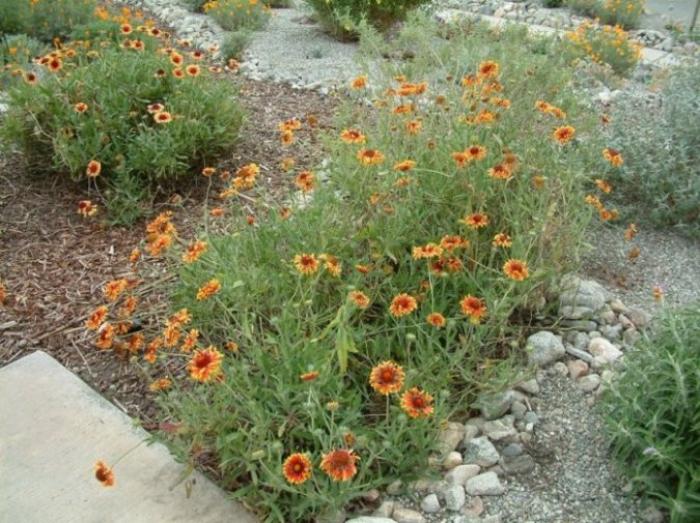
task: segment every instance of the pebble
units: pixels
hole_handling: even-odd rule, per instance
[[[572,360],[567,363],[570,378],[575,380],[587,373],[589,368],[588,364],[584,361],[576,359],[578,360]]]
[[[490,471],[478,475],[468,480],[466,484],[466,490],[468,494],[475,496],[487,495],[491,496],[503,494],[505,490],[496,473]]]
[[[405,507],[398,506],[395,507],[393,512],[392,517],[397,523],[425,523],[426,520],[423,515],[419,512]]]
[[[515,401],[511,406],[510,412],[516,420],[522,419],[527,411],[527,406],[523,403],[519,401]]]
[[[509,389],[505,391],[496,393],[481,394],[474,403],[474,406],[479,409],[481,413],[486,420],[491,420],[503,416],[509,409],[514,399],[512,393]]]
[[[522,446],[518,443],[511,443],[501,450],[501,456],[510,458],[519,456],[519,455],[523,454],[524,450]]]
[[[577,387],[581,390],[585,392],[591,392],[598,388],[601,380],[598,374],[593,373],[582,377],[577,380]]]
[[[484,436],[472,439],[465,447],[464,461],[471,464],[475,464],[486,467],[493,465],[498,463],[500,457],[497,450],[488,438]]]
[[[395,507],[395,502],[392,500],[386,500],[381,503],[379,507],[374,511],[373,516],[387,518],[391,517]]]
[[[393,519],[387,517],[373,516],[361,516],[361,517],[350,519],[344,523],[398,523]]]
[[[462,508],[461,513],[464,515],[472,517],[477,517],[481,515],[484,511],[484,504],[482,498],[475,496],[471,496]]]
[[[438,438],[439,443],[438,444],[440,451],[445,454],[455,450],[464,439],[465,429],[464,424],[453,422],[449,422],[444,430],[440,434]]]
[[[527,341],[528,359],[529,364],[540,367],[544,367],[562,358],[566,352],[563,344],[561,338],[548,331],[539,331],[529,337]]]
[[[463,460],[462,455],[458,452],[452,450],[445,458],[442,463],[443,468],[448,469],[452,469],[457,466],[461,464]]]
[[[511,475],[528,473],[534,470],[536,465],[533,458],[527,454],[523,454],[518,456],[505,458],[502,460],[501,465],[505,473]]]
[[[596,358],[600,358],[606,365],[614,362],[624,354],[617,347],[608,340],[604,338],[592,338],[589,344],[588,351]]]
[[[464,506],[466,499],[465,490],[462,485],[453,484],[443,491],[443,496],[444,494],[446,509],[453,511],[459,511]]]
[[[446,482],[449,484],[465,485],[468,480],[480,473],[481,467],[475,464],[466,464],[464,465],[460,465],[447,472],[444,477]]]
[[[427,513],[434,513],[440,511],[441,507],[440,502],[436,494],[432,493],[425,497],[421,502],[420,506],[423,511]]]
[[[487,421],[484,425],[482,431],[491,441],[498,441],[514,436],[517,432],[513,425],[515,418],[511,415],[507,415],[497,420]]]
[[[536,379],[532,379],[520,382],[515,386],[515,388],[529,394],[533,395],[537,395],[540,391],[540,387]]]
[[[475,424],[468,423],[464,425],[464,430],[463,445],[465,446],[474,438],[478,436],[480,432],[480,427]]]

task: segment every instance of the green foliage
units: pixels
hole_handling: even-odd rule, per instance
[[[17,82],[22,80],[22,73],[28,66],[33,58],[44,54],[48,50],[45,44],[31,37],[24,35],[5,35],[0,40],[0,89],[6,88],[9,84]]]
[[[89,21],[92,17],[97,4],[96,0],[3,0],[0,4],[0,35],[4,33],[15,34],[23,33],[44,41],[51,41],[54,37],[62,38],[68,35],[75,26]]]
[[[654,499],[669,512],[671,523],[690,523],[700,520],[700,369],[698,365],[700,321],[700,303],[683,309],[666,311],[655,331],[625,356],[624,370],[605,393],[601,407],[606,416],[614,454],[623,470],[640,490]]]
[[[592,165],[599,161],[595,124],[570,90],[571,71],[554,56],[531,54],[531,48],[547,49],[543,41],[531,42],[523,29],[500,33],[478,26],[441,28],[420,18],[408,22],[395,41],[388,43],[374,31],[366,30],[361,47],[372,56],[401,56],[407,44],[414,51],[410,61],[389,62],[367,80],[377,98],[374,109],[361,102],[367,94],[361,91],[341,111],[338,128],[357,129],[367,137],[364,143],[349,143],[335,135],[326,138],[330,163],[323,168],[328,181],[316,185],[310,201],[287,216],[274,207],[258,214],[256,226],[243,225],[247,211],[234,203],[225,233],[201,234],[208,247],[199,260],[182,266],[173,298],[175,308],[187,307],[203,347],[236,341],[238,349],[224,356],[222,380],[206,386],[180,382],[160,399],[176,428],[167,437],[182,459],[195,464],[201,456],[210,456],[219,466],[223,483],[263,511],[270,521],[307,521],[325,511],[342,507],[368,489],[429,472],[428,464],[442,422],[455,411],[465,412],[478,392],[490,389],[511,367],[507,356],[520,344],[528,318],[558,269],[571,264],[591,212],[585,209],[583,187]],[[405,388],[420,387],[435,397],[435,412],[428,419],[412,419],[403,412],[395,395],[385,399],[370,388],[368,378],[372,367],[391,358],[406,370]],[[317,467],[323,453],[349,445],[360,455],[358,475],[348,482],[334,483]],[[314,464],[313,479],[297,487],[284,481],[280,465],[293,452],[308,452]],[[585,140],[561,145],[552,140],[552,131],[565,122],[534,108],[540,98],[560,106]],[[416,255],[414,248],[440,242],[445,235],[459,235],[470,243],[429,260]],[[489,309],[482,321],[468,321],[459,304],[469,294],[482,299]],[[393,299],[402,292],[415,297],[417,310],[401,318],[388,313]],[[503,265],[511,257],[528,263],[530,277],[518,282],[504,276]],[[485,147],[484,158],[467,161],[460,169],[452,154],[478,144]],[[308,276],[300,273],[293,259],[303,253],[316,255],[320,268]],[[473,229],[459,220],[474,212],[486,213],[490,221],[486,228]],[[362,148],[381,151],[384,161],[364,166],[357,156]],[[198,289],[213,278],[220,282],[220,290],[208,299],[197,299]],[[366,293],[371,305],[359,309],[348,296],[353,289]],[[489,176],[489,168],[508,160],[508,180]],[[447,317],[443,328],[432,327],[425,319],[434,311]],[[497,232],[512,236],[510,248],[492,244]],[[495,60],[501,71],[493,68],[477,74],[481,63]],[[161,358],[189,359],[192,355],[174,350]],[[394,165],[407,159],[417,163],[403,173]],[[299,375],[318,370],[318,379],[307,383]],[[341,272],[333,274],[328,266],[336,258]],[[395,111],[399,105],[413,108],[407,112]]]
[[[224,59],[227,60],[231,58],[240,59],[251,38],[251,32],[244,29],[243,30],[233,31],[227,33],[221,46],[220,52]]]
[[[187,73],[187,63],[182,67],[182,78],[175,78],[169,57],[158,50],[160,42],[144,33],[133,39],[120,39],[126,42],[142,42],[143,51],[110,40],[94,41],[92,50],[81,45],[64,48],[55,54],[61,69],[52,73],[47,63],[36,84],[22,82],[9,91],[9,110],[3,123],[2,132],[6,146],[19,146],[32,168],[68,174],[76,179],[85,179],[87,164],[92,160],[100,161],[103,170],[96,180],[109,186],[128,179],[128,186],[114,187],[109,193],[128,202],[147,188],[169,183],[188,173],[189,169],[211,161],[233,144],[241,121],[241,112],[229,82],[213,80],[205,67],[200,67],[200,74],[195,77]],[[172,116],[172,122],[158,123],[156,114],[149,113],[149,104],[162,104],[164,111]],[[74,106],[79,103],[88,104],[85,112],[78,112]],[[128,204],[112,202],[112,208],[129,208]]]
[[[636,66],[641,56],[641,46],[637,43],[630,40],[628,33],[618,26],[600,25],[585,21],[574,30],[566,34],[566,39],[563,44],[563,52],[568,59],[587,58],[598,64],[608,64],[616,74],[628,76]]]
[[[630,214],[638,219],[645,218],[653,224],[662,227],[674,227],[690,236],[700,237],[700,107],[696,96],[700,89],[700,67],[696,64],[672,69],[657,96],[627,96],[615,101],[610,128],[611,145],[623,153],[624,163],[621,169],[611,169],[610,179],[616,188],[613,194],[621,203],[627,204]],[[645,209],[644,216],[639,216],[639,208]]]
[[[601,0],[565,0],[566,5],[573,11],[578,14],[589,16],[595,16]]]
[[[645,0],[566,0],[566,5],[579,14],[596,18],[603,22],[604,24],[617,25],[627,29],[637,28],[644,11]]]
[[[255,30],[263,27],[269,18],[269,7],[259,0],[210,0],[202,6],[202,11],[211,16],[223,28],[230,31]]]
[[[363,22],[379,29],[387,29],[395,22],[404,19],[410,10],[427,2],[427,0],[396,0],[392,1],[372,0],[305,0],[313,9],[319,21],[328,32],[341,39],[352,39],[357,38],[359,24]]]
[[[543,5],[544,7],[553,8],[561,7],[563,3],[563,0],[543,0]]]

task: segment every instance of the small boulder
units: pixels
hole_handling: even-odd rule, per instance
[[[548,331],[540,331],[530,336],[527,341],[528,355],[528,359],[530,364],[540,367],[544,367],[562,358],[566,352],[563,344],[561,338]]]
[[[465,450],[464,461],[470,464],[475,464],[486,467],[496,464],[499,460],[500,457],[497,450],[488,438],[484,436],[472,439],[467,445]]]
[[[575,380],[584,375],[587,374],[589,368],[588,364],[584,361],[579,359],[575,360],[572,360],[567,363],[570,378]]]
[[[585,392],[591,392],[598,388],[601,380],[599,374],[589,374],[578,379],[577,383],[577,387],[581,390]]]
[[[420,506],[423,511],[430,514],[440,511],[441,507],[440,502],[436,494],[432,493],[425,497],[421,502]]]
[[[489,471],[476,476],[467,481],[466,488],[467,493],[472,496],[491,495],[500,495],[505,492],[505,488],[501,483],[496,473]]]
[[[497,420],[487,421],[484,425],[482,431],[491,441],[498,441],[514,436],[517,432],[513,425],[514,423],[514,417],[511,415],[507,415]]]
[[[449,484],[465,485],[467,480],[479,474],[481,467],[475,464],[466,464],[464,465],[459,465],[449,471],[445,475],[445,481]]]
[[[505,392],[481,394],[474,403],[474,406],[479,409],[485,419],[490,420],[500,417],[507,413],[514,399],[512,393],[510,390],[503,391]]]
[[[599,358],[607,364],[613,363],[620,357],[623,355],[622,351],[605,338],[599,337],[591,340],[589,344],[588,350],[594,357]]]
[[[419,512],[414,510],[399,506],[395,507],[393,512],[392,517],[397,523],[425,523],[425,519],[423,515]]]
[[[453,511],[458,511],[464,506],[466,499],[465,491],[462,485],[453,484],[443,491],[445,503],[447,509]]]

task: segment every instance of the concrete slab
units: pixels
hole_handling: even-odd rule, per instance
[[[179,482],[184,471],[162,444],[140,445],[114,467],[115,487],[104,488],[94,479],[93,464],[100,458],[111,466],[116,459],[148,437],[146,431],[135,427],[132,420],[48,355],[38,351],[0,369],[0,523],[144,523],[176,522],[199,523],[255,523],[256,519],[241,506],[227,498],[225,493],[198,472],[188,477],[194,481],[188,497],[185,482]]]

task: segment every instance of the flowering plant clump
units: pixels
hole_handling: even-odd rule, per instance
[[[584,200],[588,172],[601,161],[594,121],[569,90],[571,70],[551,57],[531,54],[523,30],[498,33],[479,27],[450,27],[449,39],[433,22],[418,18],[407,25],[395,43],[387,43],[374,30],[365,34],[365,49],[392,56],[410,34],[414,57],[410,62],[387,63],[384,69],[353,81],[339,129],[326,137],[330,160],[322,184],[312,171],[296,171],[283,151],[284,174],[306,204],[302,207],[270,206],[243,209],[236,197],[255,189],[260,167],[251,163],[226,176],[228,187],[219,195],[227,205],[224,233],[208,226],[194,238],[180,238],[174,214],[162,213],[148,224],[145,243],[130,256],[136,270],[142,270],[141,252],[173,261],[177,270],[172,312],[154,332],[130,334],[130,322],[140,315],[128,302],[140,277],[116,280],[105,286],[106,304],[88,319],[98,347],[136,358],[151,377],[167,420],[166,440],[190,464],[216,461],[223,483],[273,521],[307,521],[342,508],[368,491],[400,478],[411,480],[441,458],[437,435],[450,414],[469,410],[470,401],[496,376],[502,377],[533,313],[541,305],[554,273],[574,260],[580,235],[591,214]],[[308,122],[292,119],[279,123],[281,149],[296,139],[295,132]],[[201,173],[210,179],[218,172],[212,168]],[[222,220],[218,202],[212,220]],[[362,102],[368,95],[374,100],[373,108]]]
[[[427,0],[395,0],[391,1],[373,0],[306,0],[317,16],[321,24],[332,34],[339,38],[345,39],[357,37],[357,25],[362,21],[381,29],[385,29],[395,22],[405,18],[410,10],[427,2]]]
[[[253,30],[261,27],[268,21],[270,8],[261,0],[210,0],[202,5],[202,11],[211,16],[225,29],[231,31],[235,31],[245,29]]]
[[[628,74],[636,65],[641,56],[641,44],[630,40],[628,33],[618,26],[599,25],[585,20],[577,29],[566,34],[567,40],[565,48],[571,57],[589,57],[594,63],[610,65],[615,72],[622,75]]]
[[[638,27],[641,18],[644,13],[645,0],[605,0],[599,4],[597,11],[597,15],[604,23],[614,25],[619,25],[627,29]]]
[[[116,220],[128,221],[138,216],[138,201],[155,182],[166,183],[186,174],[190,167],[200,165],[228,148],[234,141],[241,122],[241,112],[229,82],[216,80],[217,70],[212,71],[200,61],[203,53],[196,51],[186,52],[173,50],[164,39],[164,33],[154,26],[118,24],[119,38],[112,38],[114,30],[109,30],[106,39],[71,41],[37,59],[35,64],[21,72],[24,80],[9,90],[9,108],[2,129],[6,144],[22,149],[28,163],[37,169],[58,171],[105,189],[105,195]]]
[[[31,37],[24,35],[4,35],[0,40],[0,88],[6,88],[8,84],[20,82],[23,80],[24,72],[34,57],[45,54],[48,51],[46,45],[39,41]]]
[[[96,0],[3,0],[0,4],[0,34],[25,34],[49,42],[54,38],[67,36],[75,26],[88,22],[92,17],[97,4]]]

